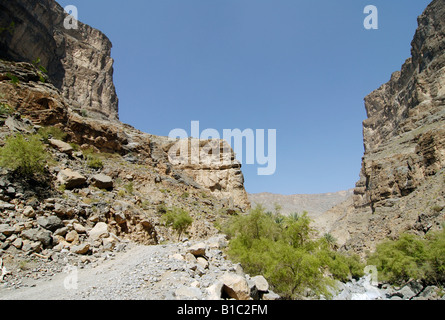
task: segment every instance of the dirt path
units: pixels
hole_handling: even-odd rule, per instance
[[[234,272],[236,266],[226,259],[221,251],[217,249],[213,249],[206,252],[209,262],[208,267],[203,267],[195,260],[186,259],[187,248],[192,244],[174,244],[151,246],[146,246],[131,244],[125,252],[118,253],[112,259],[104,261],[94,267],[87,267],[83,269],[68,266],[63,273],[55,274],[49,281],[39,280],[30,286],[17,289],[5,288],[0,288],[0,300],[128,300],[164,300],[185,299],[207,299],[207,288],[213,285],[226,272]]]

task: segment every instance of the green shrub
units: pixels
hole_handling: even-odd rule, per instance
[[[47,144],[49,139],[53,138],[58,140],[65,141],[67,135],[64,131],[57,127],[51,126],[48,127],[43,127],[38,130],[38,135],[40,135],[43,140],[44,140]]]
[[[92,169],[99,170],[104,168],[104,165],[102,160],[99,156],[94,150],[93,147],[90,147],[90,148],[83,150],[83,154],[87,161],[87,166]]]
[[[410,234],[402,234],[398,240],[392,241],[386,241],[377,246],[376,251],[368,259],[368,264],[377,266],[379,273],[379,278],[385,281],[396,284],[403,284],[412,279],[417,279],[432,284],[436,284],[445,280],[445,231],[431,233],[426,239]]]
[[[13,170],[21,175],[30,177],[43,172],[47,161],[49,157],[48,153],[45,151],[45,147],[37,135],[31,135],[25,136],[21,134],[8,137],[4,146],[0,151],[0,166]]]
[[[310,226],[311,221],[306,212],[302,215],[294,215],[287,217],[275,214],[267,213],[262,206],[257,206],[247,215],[232,217],[229,222],[223,229],[231,239],[229,246],[228,253],[231,259],[241,263],[246,271],[251,274],[263,274],[276,292],[287,299],[293,299],[301,297],[306,289],[311,289],[313,293],[328,297],[332,294],[328,290],[334,279],[325,276],[325,271],[329,271],[335,279],[344,280],[350,276],[361,277],[363,268],[357,257],[348,257],[332,250],[325,238],[319,239],[314,238],[314,231]]]
[[[420,279],[424,277],[422,266],[426,258],[425,247],[424,242],[415,235],[407,234],[403,234],[398,241],[386,241],[378,245],[376,251],[368,260],[368,264],[377,266],[379,273],[379,279],[393,283],[402,283],[407,281],[411,278]]]
[[[168,211],[168,210],[167,206],[163,203],[162,203],[158,205],[157,207],[157,211],[159,214],[163,214],[162,215],[167,213]]]
[[[427,244],[426,246],[428,266],[427,268],[427,278],[426,280],[432,283],[445,283],[445,230],[435,232],[429,235],[426,240]]]
[[[184,192],[181,196],[182,199],[186,199],[189,198],[190,194],[188,192]]]
[[[178,234],[178,242],[182,235],[188,228],[193,222],[193,220],[190,216],[188,212],[180,208],[174,207],[167,210],[162,219],[164,223],[167,227],[172,227]]]
[[[0,102],[0,116],[6,116],[11,115],[14,111],[14,109],[7,104],[5,103]]]
[[[133,195],[134,191],[134,186],[133,182],[130,182],[126,184],[125,183],[124,187],[128,194]]]
[[[11,115],[14,111],[14,109],[8,104],[6,102],[0,101],[0,116],[6,116]],[[0,94],[0,99],[4,99],[4,95],[2,94]]]
[[[94,155],[89,155],[87,158],[87,165],[89,168],[96,169],[96,170],[103,169],[104,165],[101,159],[98,157]]]
[[[6,75],[10,80],[13,85],[17,87],[20,83],[20,82],[19,78],[15,75],[12,74],[8,72]]]

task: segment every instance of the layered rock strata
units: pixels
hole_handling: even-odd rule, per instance
[[[30,0],[0,0],[0,27],[2,31],[0,35],[0,58],[20,62],[33,62],[46,69],[49,79],[73,108],[81,109],[92,117],[100,119],[118,120],[118,100],[113,82],[113,60],[110,56],[112,45],[109,39],[101,32],[78,21],[76,29],[65,28],[64,23],[68,16],[60,5],[53,0],[42,0],[38,1]]]
[[[412,42],[412,57],[406,60],[400,71],[394,73],[389,82],[367,96],[365,102],[368,118],[363,124],[364,144],[365,149],[359,181],[356,185],[352,202],[343,204],[327,214],[335,215],[339,218],[331,224],[330,231],[340,239],[346,248],[363,254],[368,250],[373,250],[378,242],[387,239],[394,239],[404,232],[412,232],[422,235],[439,228],[445,221],[445,46],[445,0],[434,0],[418,19],[418,28]]]
[[[169,185],[180,185],[197,190],[209,191],[215,197],[227,202],[226,207],[245,212],[250,205],[243,183],[244,179],[241,169],[241,164],[236,160],[232,149],[224,142],[219,140],[211,141],[198,141],[200,160],[198,164],[186,165],[173,161],[169,155],[171,148],[177,143],[187,143],[187,140],[181,141],[171,141],[166,137],[154,136],[140,131],[119,121],[102,120],[86,116],[70,105],[70,101],[64,97],[61,92],[50,83],[42,82],[39,77],[39,69],[29,63],[0,61],[0,92],[3,96],[2,100],[23,117],[40,126],[57,126],[67,133],[69,142],[79,145],[83,150],[92,147],[98,152],[121,155],[130,161],[150,168],[155,168],[159,173],[154,182]],[[215,143],[223,149],[229,157],[224,161],[215,161],[214,156],[207,146]],[[17,84],[10,80],[11,74],[17,79]]]

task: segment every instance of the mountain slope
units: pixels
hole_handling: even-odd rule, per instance
[[[249,194],[248,196],[252,206],[254,207],[259,204],[264,206],[268,211],[275,212],[275,205],[278,204],[281,208],[281,213],[287,215],[293,213],[300,213],[307,211],[311,217],[319,216],[336,205],[346,200],[352,196],[353,190],[349,190],[343,191],[321,194],[295,195],[282,195],[269,193]]]

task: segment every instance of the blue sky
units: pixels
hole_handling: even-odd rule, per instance
[[[190,133],[191,121],[199,120],[201,129],[213,128],[222,133],[224,129],[277,129],[277,170],[273,176],[257,176],[258,165],[243,165],[246,190],[251,193],[266,192],[285,194],[305,194],[331,192],[353,188],[359,176],[363,151],[362,122],[366,117],[363,98],[389,80],[392,72],[397,71],[410,55],[411,42],[417,26],[417,19],[431,0],[341,0],[337,1],[259,0],[131,0],[127,1],[99,0],[58,0],[62,6],[74,5],[78,8],[79,20],[103,31],[113,42],[114,80],[119,98],[120,120],[143,131],[153,134],[167,136],[172,129],[182,128]],[[370,3],[378,8],[379,30],[366,30],[362,24],[366,16],[362,11]]]

